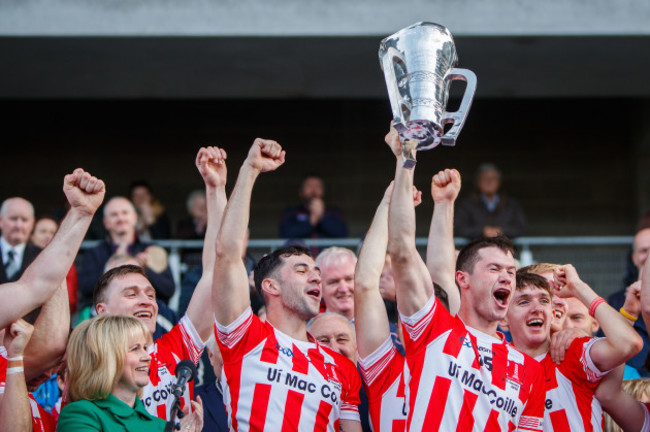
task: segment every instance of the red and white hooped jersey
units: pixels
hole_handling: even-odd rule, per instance
[[[537,358],[544,367],[546,378],[546,395],[544,421],[544,431],[599,432],[603,430],[603,413],[601,405],[595,396],[595,389],[607,372],[601,372],[593,363],[589,353],[591,347],[599,338],[583,337],[574,340],[565,355],[565,360],[558,366],[551,360],[550,353]]]
[[[320,344],[310,337],[310,342],[299,341],[279,331],[267,322],[263,324],[249,307],[233,322],[225,327],[215,322],[215,333],[223,359],[222,389],[229,418],[229,426],[231,431],[338,431],[340,419],[359,421],[358,407],[361,382],[357,369],[350,360]]]
[[[359,359],[359,364],[368,401],[370,420],[374,432],[397,432],[406,430],[407,409],[405,397],[404,370],[405,357],[398,352],[394,345],[390,335],[385,342],[367,357]]]
[[[29,400],[32,419],[32,427],[34,432],[54,432],[56,428],[56,421],[53,416],[37,403],[32,394],[33,393],[28,393]],[[4,346],[0,346],[0,394],[4,394],[6,381],[7,361],[7,353]]]
[[[458,317],[453,317],[432,295],[428,302],[420,311],[409,317],[401,315],[405,338],[406,360],[405,377],[408,408],[407,430],[416,431],[432,430],[451,431],[510,431],[518,428],[522,431],[542,431],[544,410],[544,378],[542,366],[532,358],[507,344],[503,335],[498,339],[466,326]]]
[[[170,331],[157,340],[149,349],[152,360],[150,367],[150,382],[143,388],[143,394],[141,398],[146,409],[151,415],[167,420],[170,416],[172,406],[174,399],[172,388],[176,382],[175,373],[176,364],[187,358],[197,364],[205,345],[190,319],[185,315]],[[194,386],[192,381],[186,385],[181,402],[181,408],[189,404],[194,396]]]

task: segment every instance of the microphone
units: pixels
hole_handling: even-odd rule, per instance
[[[196,367],[194,363],[190,360],[185,359],[178,363],[175,369],[175,374],[177,381],[173,388],[172,394],[177,398],[180,398],[183,393],[185,385],[189,382],[193,380],[196,375]]]

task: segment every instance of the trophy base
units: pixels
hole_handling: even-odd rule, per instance
[[[433,122],[426,120],[413,120],[405,123],[395,125],[399,133],[400,138],[403,143],[409,140],[417,141],[417,150],[427,150],[437,147],[442,141],[442,130],[436,126]]]

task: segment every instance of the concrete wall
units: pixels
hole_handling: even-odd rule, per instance
[[[387,35],[416,21],[432,21],[446,25],[457,35],[649,35],[650,4],[643,0],[618,0],[614,2],[605,0],[556,0],[534,1],[510,0],[489,1],[481,0],[403,0],[290,0],[272,1],[246,0],[228,1],[188,0],[180,2],[171,0],[117,0],[103,1],[81,0],[3,0],[0,4],[0,34],[26,36],[40,35],[55,36],[80,36],[93,35],[116,36],[305,36]]]

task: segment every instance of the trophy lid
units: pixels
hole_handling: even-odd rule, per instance
[[[407,47],[419,45],[440,46],[444,45],[454,47],[453,37],[450,31],[443,25],[431,22],[422,21],[410,25],[385,38],[381,41],[378,54],[381,62],[381,60],[390,46],[401,52],[408,51]],[[452,48],[453,51],[454,65],[457,61],[457,56],[454,48]]]

